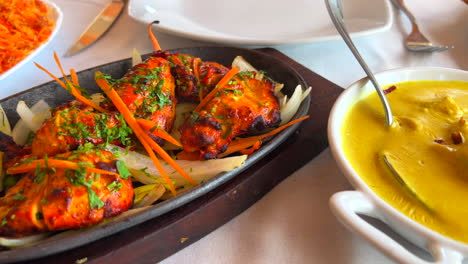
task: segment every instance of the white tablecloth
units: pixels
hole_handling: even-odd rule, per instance
[[[362,239],[346,230],[331,213],[328,206],[328,199],[335,192],[352,188],[339,171],[328,149],[289,177],[249,209],[210,234],[163,261],[164,264],[177,263],[372,263],[388,263],[392,262]],[[434,42],[456,45],[456,49],[440,53],[410,53],[401,45],[410,28],[409,20],[395,9],[394,23],[390,30],[356,39],[355,43],[374,72],[405,66],[439,66],[468,70],[468,6],[460,0],[408,0],[407,4],[416,16],[424,33]],[[78,55],[61,59],[65,68],[73,68],[77,71],[101,64],[129,57],[132,48],[136,48],[142,53],[152,52],[152,46],[148,38],[145,25],[138,23],[124,13],[103,39]],[[318,43],[278,46],[276,48],[317,73],[343,87],[363,77],[364,73],[344,43],[340,40]],[[109,0],[54,0],[65,14],[63,25],[57,37],[34,61],[59,74],[52,59],[53,50],[62,56]],[[0,82],[0,99],[51,80],[30,63]],[[172,48],[198,46],[209,44],[159,33],[158,38],[163,48]]]

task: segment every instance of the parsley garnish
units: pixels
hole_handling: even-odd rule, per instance
[[[199,113],[197,112],[193,112],[190,117],[190,122],[192,125],[197,121],[199,117]]]
[[[12,197],[7,200],[23,200],[26,198],[24,197],[26,196],[22,195],[22,191],[21,191],[17,193]]]
[[[118,181],[114,181],[108,185],[107,188],[108,190],[113,191],[117,191],[121,189],[122,188],[122,184]]]
[[[123,179],[127,180],[130,175],[131,177],[131,174],[123,161],[118,160],[116,163],[116,166],[118,171],[120,175]]]
[[[95,208],[100,209],[104,206],[104,202],[100,199],[91,187],[88,187],[88,195],[90,207],[90,209],[94,209]]]

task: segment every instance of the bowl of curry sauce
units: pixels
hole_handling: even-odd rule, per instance
[[[330,203],[332,210],[340,221],[353,231],[361,235],[391,258],[402,263],[431,263],[404,248],[401,244],[379,229],[365,221],[360,215],[372,216],[384,222],[392,229],[416,245],[429,252],[436,263],[461,263],[468,254],[468,165],[468,71],[444,68],[414,67],[387,71],[376,74],[377,80],[384,90],[393,112],[394,121],[390,127],[386,126],[383,108],[371,83],[365,78],[354,83],[342,93],[335,103],[329,118],[328,135],[331,150],[339,167],[356,190],[337,193],[332,196]],[[383,160],[384,154],[401,177],[395,177]]]

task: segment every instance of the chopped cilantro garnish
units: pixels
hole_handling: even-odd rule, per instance
[[[117,191],[121,189],[122,188],[122,184],[121,183],[117,181],[114,181],[108,185],[107,188],[110,191]]]
[[[118,160],[116,163],[117,169],[120,175],[123,179],[127,180],[130,175],[131,177],[131,174],[123,161]]]
[[[88,187],[88,195],[90,207],[90,209],[95,209],[93,208],[101,209],[104,205],[104,203],[98,196],[91,187]]]
[[[9,198],[8,200],[23,200],[26,198],[24,197],[26,196],[22,195],[22,191],[19,192],[14,195],[14,196]]]
[[[235,89],[237,90],[232,91],[234,92],[234,95],[238,96],[242,96],[243,94],[243,92],[239,90]]]
[[[190,117],[190,123],[193,124],[197,121],[199,117],[199,113],[197,112],[193,112]]]

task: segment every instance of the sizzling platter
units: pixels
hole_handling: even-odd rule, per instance
[[[239,174],[275,148],[283,141],[296,129],[298,124],[288,128],[276,136],[248,158],[243,167],[218,176],[181,195],[129,216],[123,216],[116,220],[107,223],[77,231],[63,233],[55,236],[36,245],[0,252],[0,262],[20,261],[45,256],[73,248],[98,239],[138,224],[174,209],[206,193]],[[284,93],[290,95],[298,83],[307,88],[306,83],[291,67],[272,57],[256,51],[235,48],[213,47],[205,47],[201,48],[195,48],[174,50],[170,52],[186,53],[206,60],[215,61],[228,66],[234,58],[239,55],[244,57],[257,68],[265,71],[269,77],[285,85]],[[54,107],[73,98],[55,82],[51,82],[3,100],[1,103],[11,122],[15,123],[19,118],[15,111],[18,101],[23,100],[32,105],[40,99],[44,99],[49,104]],[[79,73],[80,82],[90,93],[100,91],[94,80],[94,72],[100,71],[116,78],[123,76],[131,66],[131,61],[128,59],[96,67]],[[306,98],[302,103],[294,118],[302,117],[307,113],[310,99]]]

